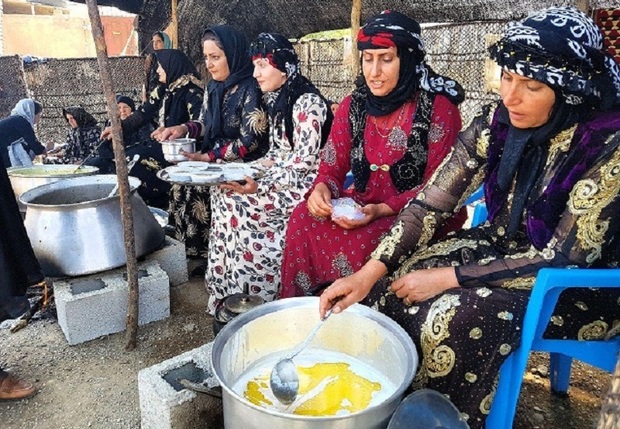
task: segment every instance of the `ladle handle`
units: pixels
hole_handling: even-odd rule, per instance
[[[323,324],[329,317],[332,313],[331,307],[325,314],[324,318],[317,324],[306,338],[296,349],[293,353],[288,359],[292,359],[302,351],[311,341]]]

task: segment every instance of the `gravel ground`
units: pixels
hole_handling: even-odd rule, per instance
[[[41,391],[31,399],[15,402],[0,402],[0,429],[124,429],[140,427],[140,414],[137,379],[138,371],[212,341],[211,317],[205,313],[207,296],[201,280],[194,280],[171,289],[171,318],[139,327],[137,350],[125,351],[125,333],[115,334],[74,346],[69,346],[57,322],[50,319],[31,322],[27,327],[13,334],[7,329],[0,329],[0,363],[36,383]],[[581,363],[574,365],[568,399],[550,395],[546,354],[534,354],[530,361],[515,422],[514,429],[583,429],[596,427],[602,399],[608,391],[611,376]]]

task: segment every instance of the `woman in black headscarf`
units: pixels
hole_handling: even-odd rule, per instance
[[[361,52],[362,73],[353,94],[343,100],[336,115],[330,138],[321,155],[322,160],[317,179],[307,201],[299,205],[292,214],[282,267],[282,298],[307,294],[318,287],[361,268],[408,201],[415,197],[453,146],[461,126],[458,104],[463,98],[463,91],[459,84],[448,78],[436,75],[425,62],[425,54],[418,22],[398,12],[390,11],[370,18],[360,31],[358,37],[358,48]],[[461,226],[466,216],[464,209],[440,232],[445,233]],[[344,185],[349,170],[353,175],[355,188],[344,189]],[[349,214],[341,215],[340,209],[349,210]]]
[[[90,155],[95,153],[99,145],[101,133],[101,129],[94,117],[83,108],[78,106],[66,107],[62,112],[70,127],[62,153],[61,163],[70,164],[77,163],[89,157]]]
[[[246,161],[256,159],[266,152],[268,144],[267,120],[260,89],[256,81],[252,77],[252,66],[248,51],[249,44],[244,34],[228,25],[219,25],[206,30],[202,40],[206,67],[212,78],[207,87],[208,96],[201,121],[191,121],[179,126],[168,128],[159,133],[156,138],[160,140],[174,139],[186,135],[199,141],[200,150],[193,154],[185,153],[189,159],[209,162],[242,160]],[[191,256],[206,257],[211,219],[209,188],[196,186],[180,186],[174,185],[169,212],[171,225],[175,226],[176,238],[185,243],[187,254]],[[200,266],[193,275],[201,276],[204,272],[204,266]]]
[[[604,49],[602,33],[588,16],[573,7],[554,7],[531,14],[521,22],[509,24],[502,38],[490,50],[491,57],[502,69],[499,102],[489,104],[467,129],[460,133],[456,145],[435,174],[401,213],[370,259],[358,272],[333,283],[321,296],[321,314],[334,305],[335,314],[361,300],[397,321],[412,336],[421,358],[414,387],[430,387],[450,397],[472,429],[483,428],[492,403],[500,367],[520,342],[523,317],[538,270],[547,267],[617,267],[620,260],[618,242],[620,231],[620,68]],[[574,339],[603,339],[620,318],[620,290],[571,289],[561,295],[544,337]],[[460,230],[442,239],[431,239],[436,228],[482,183],[489,212],[488,221],[474,228]]]
[[[181,124],[190,120],[199,119],[203,98],[202,84],[200,80],[199,75],[191,61],[183,52],[173,49],[163,49],[156,52],[160,85],[152,91],[147,102],[138,108],[131,116],[121,121],[123,136],[129,136],[143,126],[151,121],[155,122],[159,128],[154,133],[154,137],[167,127]],[[111,128],[106,128],[101,137],[107,139],[111,137]]]
[[[282,248],[287,222],[293,209],[309,189],[316,175],[320,149],[327,139],[332,116],[325,99],[311,82],[301,74],[300,63],[292,44],[283,35],[262,32],[250,47],[254,68],[254,76],[260,85],[268,112],[270,148],[264,157],[249,164],[262,172],[260,178],[245,177],[245,183],[230,182],[212,190],[212,210],[213,222],[209,246],[209,269],[206,274],[205,283],[209,292],[208,313],[215,314],[224,297],[243,292],[259,296],[268,301],[274,299],[279,289]]]

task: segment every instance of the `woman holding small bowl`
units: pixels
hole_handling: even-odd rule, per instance
[[[193,120],[180,125],[167,128],[154,133],[154,137],[161,142],[186,137],[197,140],[197,152],[180,151],[181,155],[192,161],[220,162],[227,161],[244,161],[257,159],[265,153],[268,147],[267,118],[262,99],[262,93],[257,83],[252,77],[252,65],[248,52],[249,44],[244,34],[229,25],[217,25],[206,30],[202,40],[205,65],[212,79],[207,86],[207,95],[200,120]],[[195,186],[173,185],[169,210],[171,224],[175,229],[177,239],[185,243],[187,255],[206,258],[211,217],[209,186]],[[200,266],[192,274],[200,276],[204,273],[204,266]]]

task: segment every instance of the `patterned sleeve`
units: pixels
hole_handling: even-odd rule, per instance
[[[217,145],[216,148],[208,153],[212,160],[216,159],[231,160],[241,159],[245,158],[247,154],[255,152],[263,147],[267,145],[268,134],[267,115],[262,104],[262,94],[259,88],[252,86],[248,87],[240,101],[242,105],[240,111],[240,139],[227,140]]]
[[[276,163],[268,170],[268,174],[258,181],[258,194],[265,194],[285,189],[303,189],[308,174],[316,168],[321,142],[321,129],[327,115],[327,105],[317,94],[306,93],[299,97],[293,108],[293,151],[284,159],[276,159]]]
[[[465,199],[479,187],[484,177],[484,169],[488,144],[488,122],[492,114],[487,107],[483,114],[473,120],[471,125],[459,134],[454,146],[412,201],[401,211],[391,230],[372,254],[372,258],[379,260],[385,264],[390,275],[421,246],[428,242],[440,225],[463,205]]]
[[[428,149],[427,162],[422,183],[410,190],[400,193],[385,201],[388,206],[397,213],[405,207],[409,201],[415,198],[420,190],[424,187],[447,154],[448,154],[455,143],[462,126],[461,116],[458,107],[452,103],[446,98],[440,95],[435,97],[429,133],[428,134]]]
[[[187,92],[187,96],[186,100],[188,115],[190,121],[195,121],[201,118],[203,99],[203,94],[199,87],[191,87]]]
[[[330,190],[333,198],[338,198],[341,196],[346,175],[350,170],[350,152],[352,144],[352,140],[350,124],[348,116],[351,100],[351,96],[347,96],[341,103],[339,108],[335,115],[329,137],[324,148],[320,151],[320,158],[321,162],[319,167],[318,174],[313,186],[315,186],[320,183],[325,183]]]
[[[547,267],[565,267],[571,265],[585,267],[600,264],[607,247],[616,247],[613,238],[618,236],[620,229],[620,132],[616,132],[614,136],[607,145],[609,149],[583,176],[572,188],[566,208],[554,233],[546,248],[539,250],[532,246],[525,252],[487,261],[483,264],[476,264],[461,266],[456,269],[457,277],[461,286],[468,287],[482,286],[531,289],[539,269]]]

